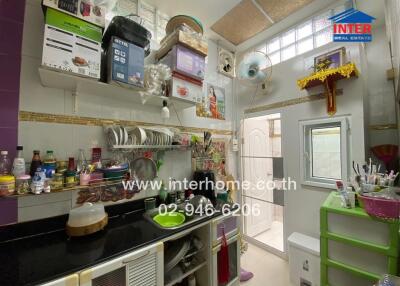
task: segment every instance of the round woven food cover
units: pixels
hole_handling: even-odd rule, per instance
[[[166,28],[166,34],[168,35],[174,32],[176,28],[183,24],[185,24],[192,28],[192,29],[198,33],[203,34],[203,27],[201,22],[197,19],[193,17],[185,15],[179,15],[172,17],[168,22]]]

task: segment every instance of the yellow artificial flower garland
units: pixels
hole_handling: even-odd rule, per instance
[[[336,74],[339,74],[346,78],[350,78],[354,72],[355,76],[359,76],[359,71],[354,63],[349,63],[336,68],[323,70],[315,73],[307,77],[297,80],[297,85],[298,85],[300,89],[302,89],[306,88],[311,81],[318,80],[322,83],[329,77]]]

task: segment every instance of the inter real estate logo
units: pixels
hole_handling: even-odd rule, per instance
[[[371,23],[377,19],[356,9],[352,8],[329,18],[329,20],[333,20],[333,42],[368,42],[372,41],[372,27]]]

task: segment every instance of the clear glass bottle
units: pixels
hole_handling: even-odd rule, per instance
[[[84,150],[82,149],[79,150],[79,155],[77,165],[77,173],[79,174],[83,172],[87,169],[88,166],[84,152]]]
[[[0,175],[10,175],[11,173],[11,168],[10,161],[8,157],[8,151],[1,151],[0,154]]]
[[[17,153],[15,158],[13,162],[13,167],[12,171],[13,175],[17,178],[26,174],[26,170],[25,161],[23,155],[23,146],[17,146]]]

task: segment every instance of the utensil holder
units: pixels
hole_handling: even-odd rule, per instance
[[[90,174],[86,174],[82,173],[84,174],[80,174],[80,184],[81,186],[85,186],[89,185],[91,179],[91,175]]]

